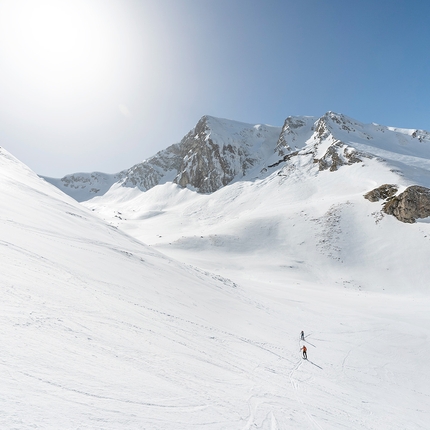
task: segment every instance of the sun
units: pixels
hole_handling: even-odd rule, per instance
[[[8,59],[8,67],[14,73],[14,78],[33,91],[49,96],[66,97],[71,94],[84,93],[101,90],[107,85],[118,60],[117,55],[115,36],[110,25],[109,17],[97,2],[80,0],[50,0],[26,1],[4,1],[0,7],[0,19],[1,55]]]

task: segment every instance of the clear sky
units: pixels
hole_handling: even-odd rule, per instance
[[[365,123],[373,122],[392,126],[430,130],[430,1],[424,0],[115,0],[0,0],[0,144],[40,175],[61,177],[69,173],[98,171],[114,173],[131,166],[180,140],[205,114],[246,122],[279,125],[290,115],[320,116],[329,110],[345,114]]]

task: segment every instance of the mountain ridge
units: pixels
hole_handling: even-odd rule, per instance
[[[363,157],[376,157],[382,160],[387,160],[395,165],[404,162],[408,156],[407,163],[424,170],[430,169],[430,133],[423,130],[395,128],[373,124],[363,124],[347,116],[329,111],[321,117],[289,116],[281,127],[258,124],[251,124],[204,115],[192,130],[184,136],[180,142],[169,146],[146,160],[115,174],[108,174],[99,172],[70,174],[60,179],[45,177],[43,178],[79,201],[85,201],[97,196],[104,195],[113,185],[125,187],[136,187],[142,191],[147,191],[155,186],[170,182],[186,187],[201,193],[212,193],[227,185],[239,180],[248,180],[262,176],[297,156],[303,156],[306,152],[313,154],[314,163],[318,164],[320,171],[325,170],[335,171],[341,166],[361,162]],[[418,177],[412,173],[411,186]],[[430,180],[417,185],[430,186]]]

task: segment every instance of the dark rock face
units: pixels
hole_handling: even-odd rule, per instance
[[[406,223],[414,223],[417,218],[425,218],[430,216],[430,189],[420,186],[411,186],[398,196],[390,198],[383,206],[383,211],[388,214],[395,216],[399,220]]]
[[[335,141],[327,150],[324,156],[319,159],[315,159],[315,162],[318,162],[320,171],[329,170],[333,172],[334,171],[338,170],[338,168],[344,165],[349,165],[362,162],[362,160],[358,155],[365,156],[370,159],[370,157],[363,154],[359,154],[355,149],[348,147],[341,141]]]
[[[285,121],[280,135],[276,146],[279,156],[284,156],[290,153],[298,136],[297,131],[306,126],[306,122],[302,119],[298,118],[288,117]]]
[[[195,129],[186,136],[181,142],[181,148],[183,155],[177,176],[174,180],[177,184],[183,187],[190,185],[196,188],[202,193],[211,193],[226,185],[233,180],[234,176],[239,173],[234,167],[235,163],[231,161],[237,157],[240,158],[243,154],[237,153],[231,145],[226,145],[222,147],[214,143],[210,135],[210,130],[204,116],[197,124]]]
[[[177,144],[171,146],[165,150],[160,152],[153,157],[133,167],[127,171],[123,186],[137,186],[144,191],[170,180],[182,187],[190,186],[202,193],[211,193],[230,183],[238,175],[243,175],[255,160],[250,159],[244,148],[239,145],[226,144],[222,145],[215,143],[211,136],[211,129],[208,124],[208,117],[204,116],[200,119],[195,128],[191,131]]]
[[[364,197],[372,202],[376,202],[380,200],[385,200],[382,210],[384,213],[395,216],[400,221],[406,223],[415,223],[417,218],[425,218],[430,216],[430,189],[417,185],[408,187],[404,192],[396,196],[398,189],[397,185],[385,184],[365,194]]]
[[[234,179],[243,178],[251,169],[262,165],[268,152],[275,153],[275,143],[281,128],[262,125],[252,125],[236,122],[233,127],[233,122],[228,123],[212,117],[204,116],[197,124],[195,128],[186,135],[180,142],[181,159],[173,182],[183,187],[189,186],[201,193],[211,193],[231,183]]]
[[[389,198],[394,196],[397,192],[398,190],[397,186],[390,184],[385,184],[369,192],[364,195],[365,198],[372,202],[376,202],[380,200],[385,200]]]

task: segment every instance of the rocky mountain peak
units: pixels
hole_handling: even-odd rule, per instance
[[[110,188],[131,187],[144,191],[169,182],[202,193],[212,193],[236,181],[262,179],[274,173],[283,176],[296,176],[298,172],[314,176],[324,171],[335,172],[342,167],[360,163],[365,167],[369,159],[375,158],[380,162],[384,156],[391,157],[396,166],[406,161],[420,168],[430,169],[430,158],[429,133],[424,131],[400,129],[372,124],[362,124],[344,115],[329,111],[319,118],[304,116],[288,116],[281,128],[262,124],[251,124],[214,117],[207,115],[201,117],[194,128],[182,138],[180,142],[170,146],[151,157],[115,175],[98,173],[69,175],[61,179],[44,178],[80,202],[105,194]],[[394,201],[385,207],[389,213],[407,220],[408,216],[400,214],[404,205],[403,201]],[[379,190],[372,198],[384,195],[385,190]]]
[[[201,139],[205,139],[210,133],[210,125],[211,117],[205,115],[198,121],[194,129],[190,133],[197,137]]]
[[[254,125],[204,116],[197,124],[195,128],[183,138],[180,144],[183,157],[176,177],[173,181],[183,187],[191,187],[202,193],[211,193],[228,184],[237,178],[242,178],[264,158],[267,147],[271,147],[270,154],[274,152],[273,140],[279,136],[280,127]]]
[[[277,142],[276,147],[277,152],[280,157],[284,156],[298,149],[304,145],[300,141],[300,136],[304,133],[311,134],[316,118],[312,117],[297,117],[289,116],[285,121],[281,132]]]
[[[319,139],[323,139],[327,138],[331,134],[336,133],[336,131],[341,130],[354,133],[356,130],[355,125],[353,120],[342,114],[340,114],[330,111],[329,111],[321,117],[315,124],[315,131]]]

